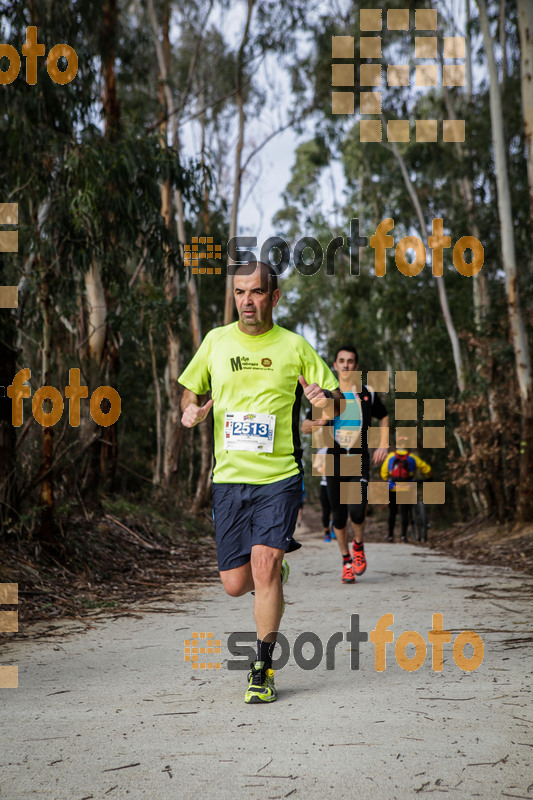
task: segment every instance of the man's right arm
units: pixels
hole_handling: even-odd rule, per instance
[[[185,387],[181,402],[181,409],[183,413],[181,423],[186,427],[193,427],[203,421],[207,416],[213,404],[213,399],[208,400],[203,406],[199,406],[198,401],[198,395]]]
[[[198,349],[186,368],[178,377],[178,382],[185,388],[180,402],[182,414],[181,424],[187,427],[193,427],[201,422],[208,414],[214,401],[210,400],[203,406],[199,406],[199,397],[206,393],[210,388],[210,374],[209,370],[211,345],[213,332],[209,332],[204,338]],[[187,387],[194,387],[195,391]]]
[[[198,405],[198,395],[186,388],[184,389],[180,404],[182,413],[184,413],[188,406],[192,404]]]

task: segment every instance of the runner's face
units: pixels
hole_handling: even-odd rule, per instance
[[[339,377],[339,381],[345,385],[355,383],[355,372],[358,366],[353,352],[341,350],[337,355],[337,358],[333,365]]]
[[[278,288],[271,295],[268,291],[268,277],[257,268],[251,275],[237,274],[234,278],[234,296],[239,319],[238,325],[240,330],[250,335],[258,335],[272,329],[272,309],[276,306],[280,296]]]

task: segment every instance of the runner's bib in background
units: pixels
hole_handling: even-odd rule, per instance
[[[335,432],[335,440],[340,447],[347,450],[361,446],[361,429],[353,429],[344,427]]]
[[[350,392],[344,392],[344,396],[346,401],[346,406],[343,412],[334,419],[334,438],[338,445],[347,450],[361,446],[362,409],[359,397],[356,393]]]
[[[224,450],[232,450],[251,451],[273,453],[275,423],[276,419],[275,415],[265,414],[256,414],[249,412],[230,412],[226,411],[224,425]]]

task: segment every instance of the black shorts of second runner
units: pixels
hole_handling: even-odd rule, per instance
[[[364,523],[367,503],[367,493],[368,485],[367,481],[358,477],[342,477],[342,483],[349,482],[361,486],[360,502],[351,504],[341,503],[340,498],[340,494],[341,478],[333,476],[327,476],[327,490],[331,508],[334,528],[341,530],[347,525],[348,513],[353,523],[359,525]]]
[[[259,544],[287,551],[298,548],[292,539],[296,524],[302,496],[302,476],[297,475],[269,484],[260,485],[219,483],[213,484],[213,512],[217,549],[218,567],[221,572],[238,567],[250,561],[252,546]]]

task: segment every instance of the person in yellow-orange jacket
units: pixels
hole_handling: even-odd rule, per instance
[[[417,455],[410,452],[405,445],[405,437],[399,437],[397,449],[393,451],[386,457],[381,466],[381,478],[389,483],[389,503],[388,542],[394,542],[394,529],[398,505],[400,506],[401,520],[401,539],[404,543],[407,538],[407,529],[409,517],[409,504],[397,502],[398,494],[409,490],[409,484],[413,482],[417,470],[428,478],[431,474],[431,467]]]

